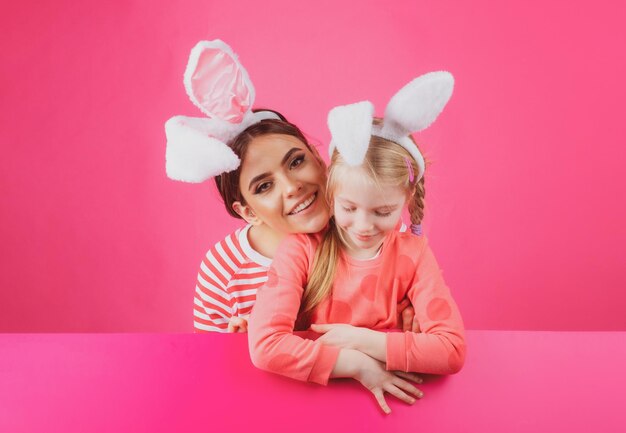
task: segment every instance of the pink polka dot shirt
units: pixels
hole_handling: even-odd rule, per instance
[[[445,283],[440,269],[425,237],[408,233],[392,232],[386,239],[378,256],[369,260],[357,260],[343,253],[330,296],[317,307],[312,316],[312,324],[343,323],[379,330],[390,330],[397,327],[397,304],[406,296],[411,300],[421,332],[388,332],[386,342],[386,369],[437,374],[450,374],[461,370],[465,356],[465,343],[463,323],[458,308]],[[341,349],[323,344],[293,331],[302,296],[321,235],[290,235],[281,245],[269,270],[267,283],[258,290],[256,303],[249,321],[249,345],[252,361],[257,367],[300,380],[326,384]]]

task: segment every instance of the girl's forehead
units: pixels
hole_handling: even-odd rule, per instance
[[[373,208],[403,204],[406,198],[406,190],[400,186],[394,185],[378,185],[365,175],[364,171],[357,168],[350,167],[350,171],[343,173],[336,185],[334,197],[338,200],[345,202],[349,202],[356,205],[368,208]]]

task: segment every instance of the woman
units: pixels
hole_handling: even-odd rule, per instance
[[[256,290],[267,280],[267,271],[280,241],[290,233],[315,233],[324,228],[329,221],[329,210],[324,198],[325,166],[316,149],[310,145],[301,131],[278,113],[268,110],[252,110],[255,93],[247,74],[228,45],[218,40],[200,42],[192,49],[184,77],[185,88],[192,101],[208,118],[172,117],[166,124],[167,145],[165,170],[171,179],[200,183],[213,176],[227,211],[234,217],[243,219],[249,224],[228,236],[208,251],[199,269],[194,302],[194,327],[197,332],[246,332],[246,319],[256,299]],[[407,299],[397,307],[402,312],[404,327],[408,329],[412,324],[412,312]]]

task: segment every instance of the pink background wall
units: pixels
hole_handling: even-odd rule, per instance
[[[318,141],[325,152],[329,135],[325,127],[326,112],[334,105],[370,98],[381,112],[389,96],[413,77],[430,70],[448,69],[458,81],[451,103],[434,126],[418,137],[433,163],[427,177],[428,218],[424,226],[470,329],[626,330],[626,260],[619,248],[626,242],[623,167],[626,161],[624,112],[626,64],[626,5],[616,1],[492,2],[419,1],[361,2],[270,0],[262,2],[204,1],[166,2],[136,1],[80,2],[60,0],[53,2],[9,2],[0,13],[0,128],[2,132],[2,156],[0,160],[0,331],[82,331],[192,331],[192,298],[198,264],[209,246],[240,224],[226,215],[212,185],[188,185],[167,180],[164,171],[164,121],[174,114],[200,115],[184,94],[182,76],[190,48],[200,39],[220,38],[231,44],[250,73],[257,90],[257,105],[279,109]]]

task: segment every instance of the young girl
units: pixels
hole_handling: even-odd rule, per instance
[[[191,51],[184,79],[185,88],[192,101],[208,118],[172,117],[166,124],[167,139],[166,172],[171,179],[200,183],[213,176],[227,211],[236,218],[244,219],[248,224],[225,238],[207,252],[198,272],[194,303],[194,327],[197,332],[246,331],[246,319],[254,304],[257,290],[267,279],[267,271],[280,241],[289,233],[315,233],[328,224],[329,210],[324,197],[326,167],[315,148],[309,144],[302,132],[278,113],[267,110],[252,110],[254,89],[246,71],[228,45],[217,40],[199,42]],[[412,326],[412,310],[406,298],[400,307],[406,327]]]
[[[383,410],[390,412],[382,394],[386,391],[411,404],[422,393],[405,381],[399,382],[397,371],[448,374],[458,372],[464,363],[465,345],[462,319],[425,238],[421,236],[419,227],[423,214],[423,158],[409,134],[427,127],[445,106],[452,92],[453,80],[451,74],[440,72],[419,77],[403,88],[388,104],[384,122],[373,122],[373,106],[367,102],[334,108],[329,115],[332,156],[326,191],[334,216],[324,234],[290,236],[279,247],[269,271],[267,283],[257,292],[257,302],[249,323],[249,344],[252,361],[257,367],[302,380],[326,384],[330,377],[353,377],[373,392]],[[405,295],[410,299],[422,332],[387,333],[379,331],[397,326],[396,305]],[[402,211],[407,205],[411,216],[412,234],[397,231]],[[294,330],[306,329],[310,323],[312,330],[325,335],[314,341],[295,335]],[[413,376],[399,376],[411,380]]]

